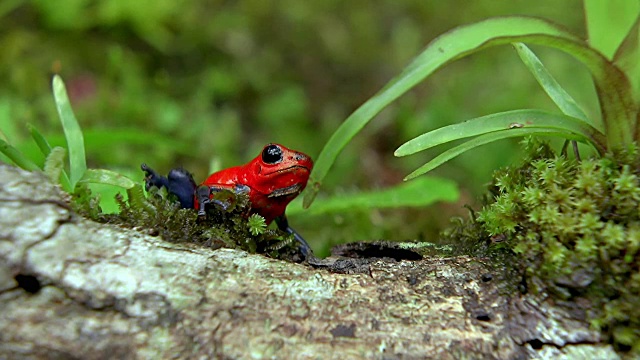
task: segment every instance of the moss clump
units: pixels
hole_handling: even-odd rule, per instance
[[[100,205],[100,196],[93,194],[86,184],[78,184],[70,202],[73,210],[77,213],[85,217],[95,221],[99,221],[104,217]]]
[[[297,243],[292,235],[276,229],[267,229],[263,218],[258,215],[248,216],[251,204],[246,194],[236,194],[230,191],[222,191],[215,194],[216,199],[227,204],[226,210],[212,205],[208,210],[206,219],[198,218],[197,213],[194,209],[182,209],[173,195],[168,194],[165,188],[159,189],[153,186],[146,197],[140,185],[127,191],[127,201],[119,194],[116,198],[121,210],[119,214],[107,215],[100,213],[98,209],[88,206],[96,202],[89,194],[83,192],[82,198],[76,199],[76,203],[88,205],[78,207],[82,214],[94,220],[139,229],[145,229],[149,234],[161,236],[168,241],[179,243],[193,243],[214,248],[224,247],[241,249],[253,253],[263,253],[272,257],[294,261],[301,261]]]
[[[521,166],[507,168],[496,173],[491,191],[493,199],[479,212],[477,221],[489,236],[503,239],[503,243],[519,256],[519,265],[524,268],[529,291],[549,293],[564,300],[587,298],[593,305],[589,313],[592,325],[602,330],[618,350],[640,354],[640,186],[637,150],[597,159],[577,161],[554,155],[548,146],[530,138],[525,143],[527,155]]]

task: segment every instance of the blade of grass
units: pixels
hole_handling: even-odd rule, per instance
[[[113,171],[105,169],[88,169],[85,173],[82,179],[80,179],[79,183],[93,183],[110,185],[120,187],[125,189],[129,189],[133,188],[137,183],[125,176]]]
[[[433,40],[422,53],[415,58],[403,71],[400,75],[393,79],[382,89],[351,114],[327,142],[317,160],[311,175],[309,190],[305,193],[304,204],[307,208],[316,196],[321,182],[337,157],[347,143],[377,114],[385,107],[440,68],[451,62],[492,46],[517,42],[525,42],[549,46],[566,52],[583,62],[592,73],[599,96],[604,100],[601,105],[608,143],[616,147],[623,147],[633,142],[636,114],[633,110],[633,100],[627,90],[630,86],[627,78],[598,52],[590,48],[581,40],[553,23],[540,19],[514,16],[512,17],[494,18],[454,29]],[[617,119],[608,122],[607,119]]]
[[[34,141],[40,150],[42,154],[46,157],[49,155],[52,150],[52,148],[48,141],[44,137],[37,129],[30,124],[27,124],[27,128],[29,131]]]
[[[70,185],[73,190],[75,186],[87,170],[84,143],[82,131],[76,119],[71,106],[63,80],[58,75],[54,75],[53,80],[53,91],[57,110],[60,118],[67,142],[67,147],[69,154]]]
[[[16,165],[21,168],[28,171],[41,171],[41,169],[33,162],[27,158],[19,151],[15,148],[3,140],[0,139],[0,151]]]
[[[614,57],[614,63],[623,70],[631,81],[636,103],[640,103],[640,14],[635,23],[618,49]]]
[[[503,139],[514,137],[519,137],[531,135],[538,136],[557,136],[572,140],[587,142],[584,137],[564,131],[553,129],[531,128],[514,128],[514,129],[499,131],[481,135],[471,140],[450,149],[442,153],[404,178],[405,181],[409,180],[426,173],[432,170],[455,157],[465,152],[480,146]]]
[[[522,61],[528,69],[534,76],[543,89],[551,99],[560,109],[564,114],[583,121],[587,124],[596,128],[599,132],[605,131],[600,123],[591,121],[584,112],[577,104],[573,98],[566,92],[548,71],[536,55],[523,43],[514,43],[513,45],[517,51]]]
[[[356,209],[369,209],[373,208],[384,209],[406,207],[424,207],[439,201],[454,202],[459,198],[459,192],[455,182],[447,179],[432,177],[424,177],[411,182],[404,183],[385,189],[348,194],[340,194],[328,198],[318,199],[308,214],[315,215],[349,211]],[[296,206],[287,206],[287,215],[295,215],[304,211],[298,202]]]
[[[61,175],[64,165],[64,161],[66,153],[65,149],[61,147],[54,147],[49,153],[46,158],[44,168],[44,172],[54,184],[61,184]]]
[[[184,155],[191,155],[193,150],[188,144],[167,136],[144,129],[128,128],[121,128],[117,129],[89,129],[83,130],[83,137],[85,141],[85,149],[88,153],[109,147],[116,147],[121,144],[126,145],[141,145],[162,148],[170,148],[179,154]],[[63,144],[65,139],[61,136],[53,135],[48,137],[51,144]]]
[[[27,128],[28,128],[34,141],[37,145],[40,150],[45,157],[45,158],[49,157],[52,150],[51,146],[44,136],[34,127],[30,124],[27,124]],[[70,180],[66,172],[62,166],[61,172],[60,183],[63,189],[69,193],[73,191]]]
[[[2,138],[6,141],[10,141],[17,142],[16,139],[20,139],[20,134],[17,128],[17,122],[13,119],[12,112],[12,99],[9,97],[2,97],[0,100],[0,129],[2,129],[0,132],[0,138]]]
[[[640,10],[640,2],[637,0],[584,0],[584,3],[589,43],[593,48],[597,49],[609,59],[612,58],[616,50],[635,21]]]
[[[7,14],[20,6],[24,3],[25,3],[25,0],[6,0],[1,2],[0,3],[0,17],[4,17]]]
[[[493,114],[473,119],[460,123],[442,127],[419,136],[403,144],[394,153],[395,157],[406,156],[452,141],[515,128],[535,128],[554,129],[565,132],[577,134],[587,139],[598,151],[603,152],[605,144],[604,135],[592,127],[575,118],[559,114],[554,114],[539,110],[522,109]]]

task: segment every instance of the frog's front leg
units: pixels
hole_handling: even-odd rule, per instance
[[[285,214],[275,218],[276,223],[279,229],[293,235],[295,239],[300,245],[300,250],[303,256],[308,259],[309,255],[313,255],[313,252],[311,248],[304,238],[297,232],[289,226],[288,221]]]

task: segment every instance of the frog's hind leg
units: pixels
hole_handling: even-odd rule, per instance
[[[194,196],[196,185],[192,175],[187,170],[180,168],[171,170],[167,177],[163,176],[159,174],[147,165],[143,163],[140,168],[145,172],[145,189],[148,190],[154,186],[158,188],[165,187],[169,193],[175,195],[180,203],[182,208],[194,208]]]
[[[171,169],[168,175],[168,190],[177,197],[180,202],[182,208],[194,208],[194,196],[196,189],[196,184],[191,173],[182,168]]]
[[[145,163],[141,163],[141,170],[145,172],[145,179],[144,177],[145,185],[145,189],[148,190],[154,186],[158,188],[164,187],[168,189],[168,181],[167,177],[165,177],[159,174]]]
[[[295,239],[300,245],[299,249],[303,256],[307,259],[311,256],[313,256],[313,252],[311,248],[304,238],[297,232],[292,228],[288,225],[288,220],[284,214],[274,219],[279,229],[293,235]]]

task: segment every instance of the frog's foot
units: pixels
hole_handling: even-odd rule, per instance
[[[148,190],[154,186],[158,188],[164,187],[168,189],[168,180],[165,176],[160,175],[145,163],[141,163],[141,170],[145,172],[145,179],[144,177],[145,185],[145,189]]]
[[[289,226],[288,221],[285,215],[281,215],[275,219],[277,225],[279,229],[293,235],[295,240],[299,243],[299,249],[304,258],[308,260],[311,258],[315,258],[312,249],[303,237],[297,232]]]
[[[309,259],[310,257],[314,257],[312,249],[303,237],[291,227],[286,227],[285,231],[293,235],[295,239],[299,244],[299,248],[300,252],[304,257],[305,259]]]

